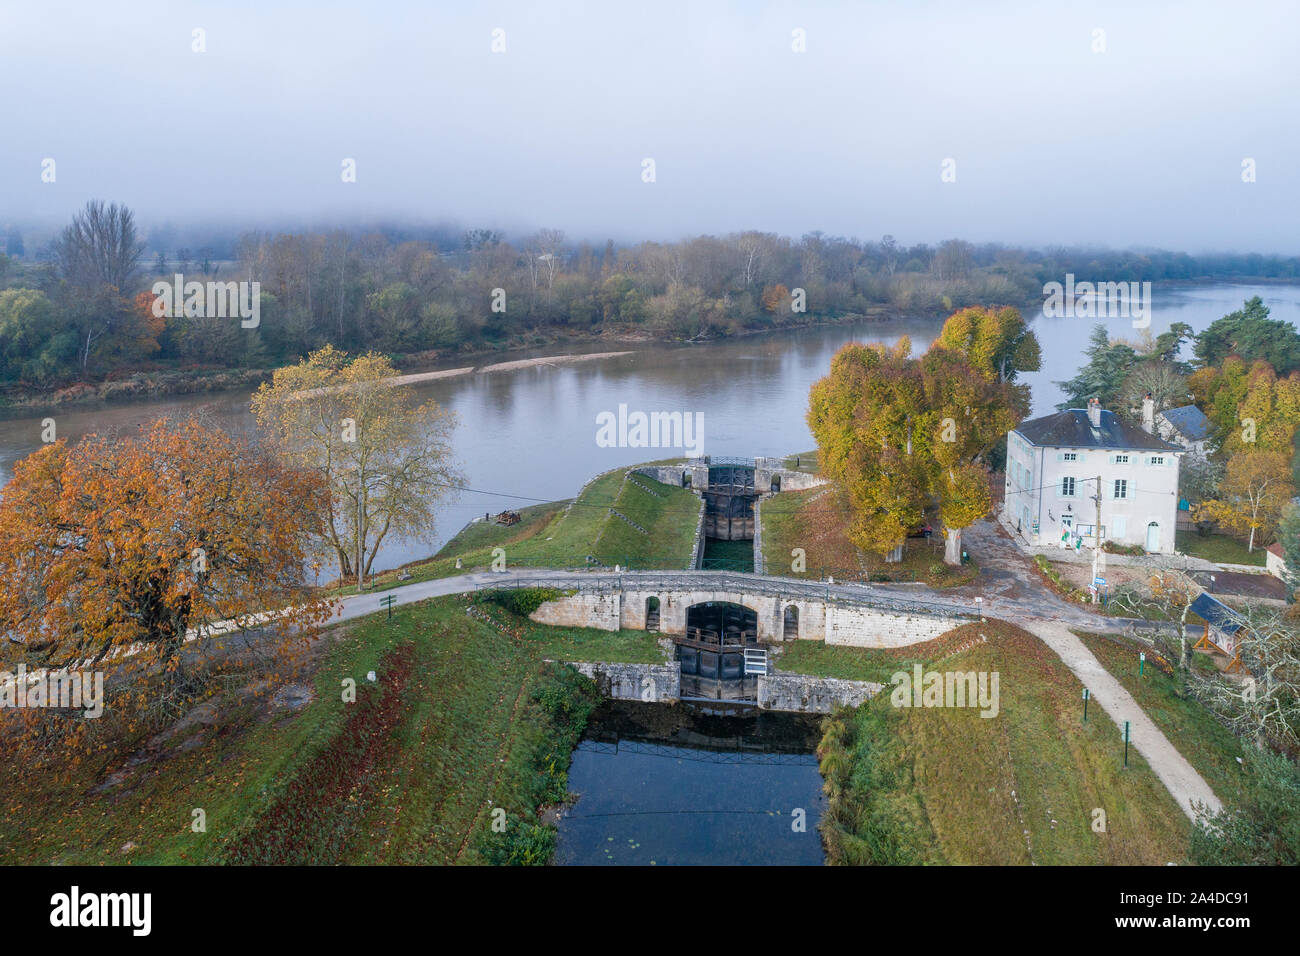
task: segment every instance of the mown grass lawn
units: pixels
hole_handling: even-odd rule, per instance
[[[997,717],[983,718],[976,708],[904,708],[892,706],[889,686],[859,710],[835,715],[819,750],[831,804],[822,825],[832,863],[1064,864],[1162,864],[1186,859],[1190,822],[1141,757],[1130,752],[1129,769],[1123,769],[1123,744],[1109,719],[1080,720],[1081,685],[1060,660],[1035,637],[1002,621],[968,624],[939,640],[949,643],[986,635],[987,641],[928,664],[933,670],[999,673],[1000,708]],[[883,675],[885,662],[867,658],[858,672]],[[1099,811],[1104,812],[1104,832],[1098,829]]]
[[[159,747],[147,743],[154,732],[134,734],[57,775],[28,773],[13,761],[0,766],[0,864],[42,864],[284,862],[329,863],[474,863],[490,802],[519,815],[537,809],[523,804],[538,786],[527,769],[552,741],[533,695],[552,681],[542,659],[658,662],[665,659],[652,634],[545,627],[501,612],[510,634],[465,616],[465,598],[448,597],[399,608],[391,623],[379,614],[334,627],[309,678],[314,699],[299,709],[277,708],[246,694],[238,684],[216,700],[210,716]],[[343,703],[343,680],[356,681],[357,703]],[[205,811],[206,833],[191,830],[194,809]],[[568,750],[552,759],[551,775],[564,773]],[[252,687],[262,675],[247,674]]]
[[[839,580],[922,582],[938,587],[956,586],[970,582],[979,571],[972,561],[958,569],[944,565],[942,534],[936,530],[930,539],[918,537],[906,539],[901,562],[885,562],[881,555],[862,553],[848,538],[851,509],[846,497],[837,486],[823,486],[807,490],[784,492],[765,500],[761,505],[762,545],[766,572],[773,575],[820,580],[829,576]],[[796,564],[795,549],[803,550],[803,568]]]
[[[1265,566],[1266,560],[1266,550],[1258,546],[1252,551],[1248,550],[1247,543],[1219,532],[1202,537],[1195,531],[1177,531],[1176,536],[1176,549],[1184,553],[1218,563]]]
[[[614,515],[606,514],[591,552],[602,564],[636,568],[680,570],[690,566],[695,532],[698,525],[701,499],[686,489],[666,485],[642,475],[636,475],[623,482],[612,506],[614,510],[637,524],[646,534]]]

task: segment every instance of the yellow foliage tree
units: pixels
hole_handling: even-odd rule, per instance
[[[456,416],[432,401],[418,406],[412,388],[395,383],[397,372],[386,357],[372,353],[355,357],[327,345],[298,364],[277,370],[271,383],[264,383],[253,396],[252,408],[260,428],[287,463],[319,473],[327,490],[327,506],[321,534],[327,547],[332,550],[344,577],[370,572],[376,554],[389,533],[429,539],[433,534],[436,506],[464,480],[453,462],[450,439]]]
[[[1248,536],[1248,550],[1252,551],[1257,533],[1275,531],[1283,509],[1294,493],[1289,457],[1282,452],[1270,451],[1246,451],[1234,455],[1228,462],[1224,478],[1220,486],[1221,498],[1204,501],[1194,509],[1193,518],[1198,521],[1207,520],[1214,521],[1235,532]]]

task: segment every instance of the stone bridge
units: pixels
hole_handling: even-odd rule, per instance
[[[644,630],[657,613],[657,631],[671,636],[686,634],[688,608],[707,603],[729,603],[747,608],[756,614],[758,643],[765,645],[800,639],[817,640],[833,645],[886,648],[899,647],[930,640],[962,624],[978,619],[978,613],[951,605],[882,596],[840,585],[824,585],[778,578],[717,572],[642,572],[592,578],[578,583],[575,592],[542,605],[531,617],[542,624],[612,630]],[[554,585],[554,582],[518,580],[507,586]]]

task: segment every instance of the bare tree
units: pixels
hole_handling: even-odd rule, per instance
[[[1260,746],[1271,743],[1290,750],[1300,745],[1300,621],[1286,613],[1286,609],[1259,605],[1249,605],[1235,610],[1241,626],[1235,633],[1235,651],[1243,667],[1237,675],[1217,674],[1192,676],[1192,691],[1241,735],[1252,739]]]
[[[1144,619],[1162,622],[1173,625],[1173,637],[1164,629],[1158,631],[1157,645],[1167,645],[1168,656],[1174,659],[1178,674],[1184,678],[1190,670],[1194,643],[1187,632],[1192,603],[1203,590],[1178,571],[1155,571],[1144,585],[1136,585],[1123,589],[1110,599],[1110,604]]]
[[[53,249],[58,273],[65,285],[69,308],[80,328],[82,373],[86,371],[93,345],[120,321],[126,313],[131,282],[144,249],[144,243],[138,240],[134,216],[128,208],[115,203],[107,206],[100,200],[90,200],[55,240]]]
[[[1149,393],[1154,403],[1154,411],[1158,412],[1187,403],[1189,396],[1186,379],[1169,363],[1158,360],[1148,360],[1136,365],[1125,378],[1121,390],[1122,408],[1140,420],[1143,401]]]

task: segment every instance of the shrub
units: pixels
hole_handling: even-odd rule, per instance
[[[1300,862],[1300,769],[1284,755],[1248,746],[1243,754],[1249,782],[1245,797],[1236,806],[1227,806],[1217,816],[1199,813],[1191,841],[1191,860],[1198,865],[1295,865]]]
[[[485,592],[481,595],[480,600],[494,603],[522,617],[528,617],[544,603],[554,600],[562,596],[562,592],[554,588],[530,587],[514,589],[498,589]]]
[[[519,735],[499,782],[499,806],[506,810],[506,828],[500,832],[493,832],[489,815],[475,837],[475,850],[481,861],[497,865],[544,865],[549,863],[555,848],[556,830],[540,821],[538,811],[544,805],[564,802],[568,798],[567,772],[571,756],[600,697],[596,684],[568,666],[550,665],[543,670],[531,694],[528,707],[521,716]]]
[[[1122,545],[1108,540],[1103,543],[1103,549],[1106,553],[1125,555],[1135,555],[1139,556],[1145,554],[1144,548],[1139,545]]]

